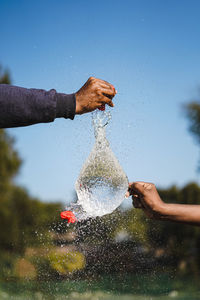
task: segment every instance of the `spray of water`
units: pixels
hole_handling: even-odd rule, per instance
[[[112,213],[122,202],[128,187],[128,181],[127,177],[110,147],[109,143],[106,137],[106,127],[111,118],[110,112],[102,111],[95,111],[93,114],[93,123],[95,138],[95,144],[88,158],[81,169],[80,174],[76,182],[75,186],[78,197],[78,201],[70,207],[66,207],[74,212],[78,220],[82,220],[91,217],[101,216]]]
[[[121,243],[115,240],[116,230],[123,221],[127,219],[120,210],[116,209],[122,202],[128,185],[128,181],[127,177],[110,148],[105,129],[111,117],[108,112],[95,112],[93,115],[93,124],[95,136],[95,144],[88,158],[83,166],[75,186],[78,197],[78,201],[66,209],[72,210],[79,222],[74,224],[68,224],[66,220],[57,222],[51,226],[49,233],[49,242],[41,235],[39,229],[36,234],[41,242],[41,245],[30,258],[33,262],[37,270],[37,277],[40,283],[45,280],[46,284],[45,291],[48,295],[55,294],[55,299],[59,299],[58,294],[60,290],[60,285],[62,280],[69,280],[70,284],[66,289],[70,299],[74,299],[75,287],[80,280],[84,280],[85,290],[90,290],[96,282],[105,281],[101,274],[108,274],[109,286],[109,291],[112,290],[113,286],[111,273],[126,270],[128,264],[120,260],[119,255],[121,252]],[[128,255],[130,248],[126,244],[123,249],[122,253]],[[76,299],[82,299],[83,291],[76,293]],[[93,299],[93,294],[86,293],[84,295],[88,299]],[[124,285],[119,277],[120,286]],[[52,278],[55,284],[52,287]],[[104,297],[106,292],[101,292]]]

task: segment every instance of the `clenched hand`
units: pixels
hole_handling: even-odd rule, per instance
[[[161,199],[154,184],[145,182],[133,182],[129,184],[129,188],[127,194],[126,192],[126,197],[132,196],[133,202],[133,206],[136,208],[142,209],[147,216],[152,219],[165,220],[178,222],[187,224],[200,226],[200,205],[192,205],[164,203]]]
[[[134,208],[141,208],[149,218],[153,218],[158,219],[161,215],[164,208],[165,204],[161,199],[154,184],[145,182],[131,182],[133,183],[129,183],[129,188],[127,194],[126,192],[126,197],[132,196],[133,204]]]
[[[90,77],[87,81],[76,94],[76,114],[81,114],[93,111],[94,110],[103,107],[101,106],[107,104],[111,107],[115,106],[114,105],[112,101],[112,98],[116,95],[116,91],[114,87],[109,83],[103,80],[92,77]]]

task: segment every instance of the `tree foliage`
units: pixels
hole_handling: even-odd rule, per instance
[[[11,181],[13,177],[18,171],[21,164],[21,161],[17,152],[14,148],[14,139],[8,135],[6,131],[1,129],[0,130],[0,196],[3,191],[4,191],[6,186],[11,183]],[[4,72],[3,71],[2,67],[0,65],[0,84],[9,84],[11,83],[10,78],[8,71]]]
[[[190,102],[185,105],[184,108],[185,114],[187,118],[189,121],[189,130],[190,132],[193,136],[196,142],[200,145],[200,88],[199,91],[199,95],[196,100]],[[200,172],[200,163],[199,161],[198,169]],[[199,100],[198,98],[199,96]]]
[[[0,64],[0,84],[10,84],[11,82],[10,74],[8,70],[4,70],[2,66]]]
[[[7,130],[0,129],[0,203],[1,207],[0,212],[0,251],[11,251],[17,253],[22,253],[27,246],[38,245],[41,241],[41,233],[43,236],[48,235],[48,231],[51,224],[56,220],[56,216],[61,208],[61,203],[44,203],[30,196],[28,192],[23,188],[15,185],[12,179],[17,175],[22,162],[17,151],[14,146],[15,140],[5,131]],[[11,84],[10,76],[8,71],[3,72],[2,66],[0,69],[0,84]],[[40,235],[36,233],[40,231]]]
[[[21,164],[21,160],[17,152],[14,148],[14,139],[9,136],[5,130],[0,129],[0,193],[10,184],[11,184],[13,178],[17,173]]]
[[[184,106],[186,115],[188,119],[190,124],[189,125],[189,130],[193,135],[197,142],[200,143],[200,98],[199,100],[193,101],[189,103]]]

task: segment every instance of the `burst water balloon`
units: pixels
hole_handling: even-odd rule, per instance
[[[106,136],[106,127],[111,117],[110,112],[97,110],[92,114],[95,137],[95,144],[88,158],[84,164],[75,185],[76,191],[78,196],[77,207],[81,207],[82,214],[88,217],[102,216],[113,212],[122,202],[128,187],[128,179],[119,162],[112,151]]]

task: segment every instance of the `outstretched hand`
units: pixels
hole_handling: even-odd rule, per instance
[[[165,204],[161,199],[154,184],[150,183],[142,182],[131,182],[133,183],[129,183],[129,188],[127,194],[126,192],[126,197],[132,196],[133,203],[133,207],[142,209],[149,218],[154,219],[158,219],[161,217],[162,213],[164,210]]]
[[[150,183],[142,182],[133,182],[129,184],[129,188],[126,194],[126,197],[132,196],[133,202],[133,206],[136,208],[142,209],[147,216],[152,219],[166,220],[178,222],[187,224],[196,225],[200,226],[200,205],[174,204],[164,203],[161,199],[154,184]]]
[[[114,105],[112,101],[112,98],[116,95],[116,91],[114,87],[109,83],[103,80],[92,77],[90,77],[87,81],[76,94],[76,114],[81,114],[93,111],[94,110],[103,107],[101,106],[107,104],[111,107],[115,106]]]

